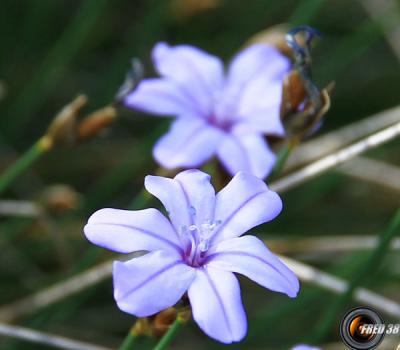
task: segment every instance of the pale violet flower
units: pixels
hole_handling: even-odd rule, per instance
[[[274,192],[270,191],[263,181],[252,175],[240,172],[216,195],[208,175],[198,170],[188,170],[180,173],[173,179],[156,176],[146,176],[145,188],[160,200],[168,212],[169,218],[154,208],[134,211],[111,209],[101,209],[92,215],[84,229],[86,237],[94,244],[122,253],[130,253],[136,251],[149,251],[145,255],[123,262],[115,262],[113,268],[114,296],[120,309],[128,313],[141,317],[152,315],[177,303],[187,291],[194,319],[203,331],[211,337],[225,343],[238,342],[245,336],[247,329],[246,315],[242,304],[239,283],[234,273],[242,274],[268,289],[295,297],[299,289],[299,283],[295,274],[270,252],[261,240],[251,235],[239,237],[252,228],[275,218],[282,209],[281,198]]]
[[[283,78],[290,68],[290,61],[274,47],[263,44],[255,44],[238,53],[233,59],[225,73],[222,61],[217,57],[209,54],[195,47],[187,45],[170,46],[165,43],[159,43],[153,48],[152,57],[155,68],[161,77],[143,80],[134,91],[125,98],[124,102],[127,107],[157,115],[176,117],[169,132],[158,141],[153,151],[155,159],[164,167],[169,169],[180,167],[188,168],[200,166],[215,155],[232,175],[241,170],[263,178],[269,174],[275,162],[276,157],[267,144],[264,135],[284,136],[284,130],[280,118],[280,109]]]
[[[290,350],[322,350],[319,348],[303,344],[300,344],[295,346]]]

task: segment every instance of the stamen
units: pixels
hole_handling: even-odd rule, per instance
[[[200,242],[199,246],[198,246],[201,253],[202,253],[206,252],[209,248],[209,239],[202,239]]]
[[[210,247],[210,241],[213,232],[217,226],[221,224],[221,220],[217,220],[213,221],[208,219],[204,223],[199,225],[193,224],[189,226],[183,225],[179,228],[182,235],[185,239],[187,244],[186,251],[186,258],[188,263],[193,266],[198,266],[202,264],[202,261],[206,253]]]

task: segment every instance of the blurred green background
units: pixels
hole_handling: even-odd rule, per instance
[[[400,12],[386,5],[400,6],[395,1],[313,0],[294,1],[240,0],[85,0],[0,0],[0,79],[3,91],[0,103],[0,171],[4,170],[44,133],[57,111],[82,91],[89,96],[89,103],[83,112],[89,112],[110,103],[128,68],[131,57],[139,57],[144,63],[147,75],[153,75],[149,54],[155,42],[186,43],[198,46],[227,60],[253,35],[273,25],[286,23],[290,26],[308,24],[320,30],[324,35],[313,50],[313,75],[321,87],[334,79],[336,83],[331,109],[320,133],[324,133],[399,104],[400,78],[400,37],[397,42],[397,53],[388,40],[388,33],[399,33]],[[143,177],[157,169],[150,153],[153,143],[168,127],[168,122],[122,109],[116,123],[105,133],[89,142],[69,148],[57,149],[44,156],[28,171],[17,179],[2,198],[41,202],[48,186],[65,183],[79,194],[79,206],[59,213],[49,212],[42,218],[19,218],[6,216],[0,217],[0,304],[7,304],[108,258],[112,254],[90,246],[82,234],[82,228],[89,214],[96,209],[107,206],[126,208],[142,187]],[[399,204],[399,193],[383,186],[360,181],[336,172],[331,172],[283,195],[285,209],[277,220],[258,229],[261,237],[291,239],[314,236],[376,235],[381,234]],[[339,342],[338,325],[320,340],[317,335],[318,326],[325,316],[326,308],[337,296],[305,283],[299,298],[291,300],[267,291],[243,279],[242,289],[249,320],[249,335],[242,343],[229,346],[233,349],[284,349],[301,341],[323,344]],[[118,310],[113,301],[111,279],[41,311],[18,320],[18,324],[111,347],[119,345],[134,319]],[[348,277],[368,253],[358,251],[349,253],[293,253],[294,257],[340,276]],[[399,302],[399,253],[392,252],[385,261],[385,266],[366,284],[370,288]],[[225,347],[209,339],[193,323],[180,332],[173,349],[217,349]],[[369,152],[368,156],[400,166],[399,140]],[[45,347],[0,337],[0,349],[41,349]],[[344,312],[357,303],[351,301],[337,316],[337,324]]]

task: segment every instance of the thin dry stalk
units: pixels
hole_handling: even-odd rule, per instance
[[[299,278],[305,282],[309,282],[338,294],[346,293],[349,283],[345,280],[324,272],[313,267],[288,257],[280,256],[287,266],[292,269]],[[400,304],[394,301],[369,290],[364,288],[356,288],[353,295],[353,299],[363,304],[364,303],[397,319],[400,319]]]
[[[0,200],[0,216],[12,216],[33,217],[37,217],[42,213],[42,209],[38,205],[31,201],[19,200]]]
[[[0,308],[0,319],[4,321],[11,321],[17,318],[35,311],[39,310],[55,303],[99,283],[112,275],[112,262],[109,260],[61,282],[8,305]]]
[[[285,165],[285,170],[292,169],[305,164],[312,162],[349,144],[389,126],[399,122],[400,118],[400,106],[395,107],[376,114],[351,124],[301,144],[298,148],[293,151]]]
[[[363,157],[356,157],[349,163],[345,163],[337,169],[343,174],[365,181],[385,187],[390,190],[400,191],[400,168],[396,166],[381,161]]]
[[[30,329],[28,328],[0,323],[0,334],[5,336],[23,340],[44,345],[50,346],[56,348],[70,350],[111,350],[110,348],[94,345],[88,343],[75,340],[64,337]]]
[[[350,236],[346,235],[347,236],[328,236],[299,238],[283,239],[275,239],[265,240],[265,242],[272,251],[283,254],[299,254],[308,253],[319,254],[345,252],[351,252],[359,250],[370,250],[375,248],[379,240],[379,236],[367,235]],[[400,250],[400,238],[392,240],[390,249],[395,250]]]
[[[334,167],[339,165],[372,148],[376,147],[397,137],[400,133],[400,122],[399,122],[382,130],[357,142],[340,150],[318,160],[274,182],[270,186],[274,191],[281,192],[286,191]]]

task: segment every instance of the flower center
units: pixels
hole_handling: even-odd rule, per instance
[[[184,241],[186,247],[185,249],[183,258],[187,264],[196,267],[201,266],[204,260],[206,253],[209,249],[209,245],[210,239],[213,233],[216,228],[221,222],[218,220],[215,221],[207,220],[205,222],[199,225],[194,224],[189,226],[181,226],[180,230],[180,234]]]
[[[207,120],[209,124],[224,131],[229,133],[234,125],[236,119],[238,99],[241,91],[240,86],[233,86],[229,84],[218,90],[214,91],[213,98],[213,107],[208,116]]]

